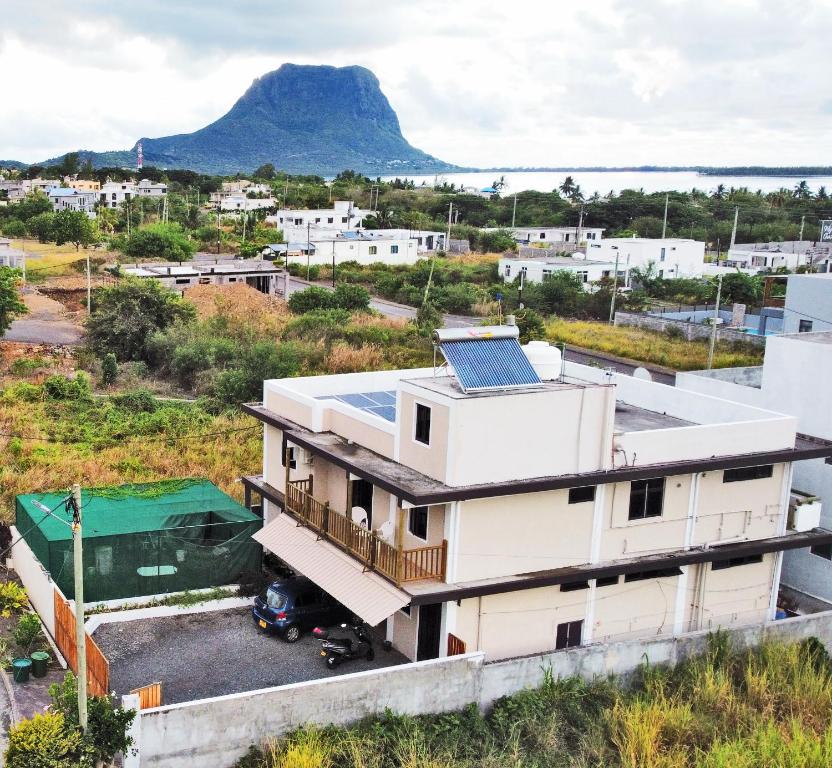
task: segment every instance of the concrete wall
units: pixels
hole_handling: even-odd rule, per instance
[[[388,709],[407,714],[434,713],[454,710],[474,701],[485,709],[500,697],[541,685],[547,672],[559,677],[579,676],[589,680],[610,675],[626,676],[647,662],[652,665],[676,664],[707,649],[708,631],[703,631],[679,636],[591,645],[560,651],[526,656],[485,664],[483,654],[478,653],[341,676],[146,710],[140,714],[133,732],[137,737],[137,754],[127,756],[124,768],[178,768],[183,765],[228,766],[245,753],[249,745],[278,737],[305,723],[344,725]],[[832,611],[778,621],[751,625],[728,631],[736,648],[754,647],[767,638],[794,642],[816,636],[832,651]]]
[[[800,332],[800,320],[811,322],[811,331],[825,331],[832,330],[832,278],[832,274],[790,275],[788,279],[784,314],[783,331],[788,334]]]
[[[665,332],[670,328],[677,328],[686,340],[703,339],[709,339],[711,335],[711,326],[703,323],[693,323],[666,317],[640,313],[616,311],[614,322],[615,326],[634,326],[656,331]],[[764,346],[766,337],[742,332],[728,327],[720,326],[717,331],[717,339],[727,341],[740,341]]]
[[[20,578],[25,588],[29,599],[50,634],[54,637],[55,630],[54,597],[55,586],[49,574],[36,557],[24,539],[20,537],[16,527],[12,526],[10,530],[15,543],[11,551],[14,570]]]

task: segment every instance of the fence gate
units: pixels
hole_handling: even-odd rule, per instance
[[[139,695],[140,709],[145,709],[162,706],[162,686],[161,682],[156,682],[131,690],[129,693]]]
[[[55,625],[55,638],[56,644],[72,670],[77,674],[78,667],[77,658],[75,620],[75,614],[70,605],[56,589],[54,595]],[[95,696],[109,696],[109,663],[97,644],[91,636],[85,631],[88,694]]]

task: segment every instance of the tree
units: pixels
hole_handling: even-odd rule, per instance
[[[102,381],[106,386],[114,383],[118,374],[118,366],[116,358],[113,353],[107,353],[102,360]]]
[[[145,258],[172,261],[186,261],[191,259],[196,249],[195,244],[191,242],[179,224],[165,224],[159,223],[143,227],[134,232],[125,245],[124,251],[127,256],[134,259]]]
[[[102,356],[112,352],[119,361],[134,360],[146,360],[148,339],[156,332],[164,330],[176,322],[189,322],[195,318],[195,307],[175,293],[162,286],[157,280],[128,279],[122,280],[114,286],[100,289],[95,296],[93,312],[87,321],[87,341],[91,349]]]
[[[15,212],[18,218],[24,221],[28,221],[32,217],[45,212],[52,212],[53,208],[52,204],[48,199],[45,194],[39,191],[36,191],[29,194],[15,206]]]
[[[66,209],[54,214],[52,230],[52,236],[58,246],[68,242],[74,244],[77,251],[81,246],[86,247],[97,241],[97,233],[93,222],[85,212]]]
[[[801,180],[794,188],[793,196],[798,199],[806,199],[811,198],[812,195],[811,190],[806,180]]]
[[[736,273],[725,275],[722,282],[721,303],[742,303],[753,306],[758,302],[761,296],[761,282],[753,276],[737,271]]]
[[[489,232],[482,231],[478,236],[476,247],[480,252],[487,253],[494,253],[515,252],[517,249],[517,244],[510,230],[500,229]]]
[[[275,177],[275,166],[271,163],[266,163],[258,167],[254,172],[254,177],[272,181]]]
[[[18,285],[20,281],[20,274],[18,270],[0,266],[0,337],[6,332],[15,318],[28,312],[26,305],[21,301],[18,291]]]
[[[79,170],[79,152],[72,152],[64,155],[63,159],[57,169],[58,173],[62,176],[72,176],[77,174]]]
[[[578,188],[571,175],[566,177],[559,187],[558,186],[559,191],[563,193],[565,197],[570,198],[574,192]]]
[[[26,225],[20,219],[12,218],[2,224],[2,231],[5,236],[11,238],[17,238],[22,237],[27,233]]]
[[[29,219],[27,223],[27,229],[30,235],[37,237],[40,243],[50,242],[53,238],[54,215],[51,211],[38,214]]]

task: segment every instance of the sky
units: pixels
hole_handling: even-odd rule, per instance
[[[832,60],[832,0],[594,0],[590,2],[461,0],[319,0],[312,2],[151,0],[134,3],[97,0],[0,0],[0,159],[35,162],[76,149],[128,149],[139,138],[194,131],[224,114],[255,78],[286,63],[366,66],[377,76],[411,144],[446,161],[467,166],[790,165],[831,163],[832,103],[829,73]]]

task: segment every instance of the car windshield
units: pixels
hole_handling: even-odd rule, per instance
[[[269,588],[263,598],[269,608],[277,610],[281,610],[285,607],[287,600],[286,596],[282,593]]]

